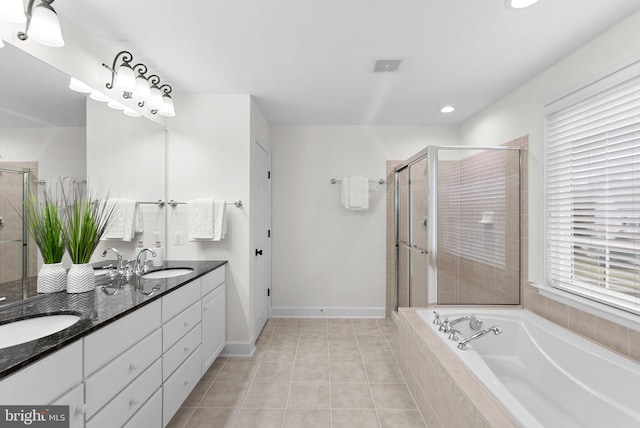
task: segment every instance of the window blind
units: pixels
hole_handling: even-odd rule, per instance
[[[549,285],[640,314],[640,72],[629,73],[627,69],[622,75],[612,75],[599,82],[596,88],[587,88],[569,96],[556,106],[551,106],[545,110],[546,222],[546,275]]]

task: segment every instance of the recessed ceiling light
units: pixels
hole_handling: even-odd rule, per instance
[[[521,9],[526,8],[533,5],[533,4],[537,3],[538,0],[505,0],[505,7],[509,9]]]
[[[453,106],[443,106],[440,111],[443,113],[450,113],[456,110],[455,109]]]

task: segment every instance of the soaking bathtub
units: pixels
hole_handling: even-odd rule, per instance
[[[565,428],[640,427],[640,402],[637,397],[640,390],[640,365],[556,325],[528,311],[522,310],[437,310],[450,321],[464,315],[474,315],[483,321],[482,330],[496,325],[504,332],[498,335],[491,333],[469,343],[468,350],[457,349],[458,342],[452,341],[433,324],[433,310],[418,310],[417,314],[442,340],[449,348],[494,396],[520,426],[530,428]],[[467,320],[453,326],[461,332],[460,340],[474,334]]]

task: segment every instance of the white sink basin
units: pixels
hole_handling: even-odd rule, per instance
[[[149,272],[142,275],[142,279],[157,279],[170,278],[185,275],[193,272],[193,268],[170,268]]]
[[[81,317],[74,315],[68,315],[53,315],[24,319],[0,325],[0,349],[31,341],[37,339],[56,333],[69,327],[79,321]]]

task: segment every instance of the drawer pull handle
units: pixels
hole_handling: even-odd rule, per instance
[[[86,412],[86,405],[84,404],[75,407],[75,414],[85,414]]]
[[[133,399],[130,399],[129,403],[131,407],[137,406],[139,402],[135,398],[131,398]]]
[[[190,323],[187,321],[184,322],[184,326],[185,328],[189,327]]]
[[[137,364],[133,363],[131,363],[129,367],[130,371],[135,371],[139,369],[139,366]]]
[[[190,347],[186,346],[184,349],[185,354],[186,353],[189,353],[190,351]]]
[[[184,381],[185,386],[191,385],[189,384],[191,383],[190,379],[188,379]]]
[[[203,309],[203,312],[205,312],[209,309],[206,307],[207,306],[203,307],[202,311]]]

